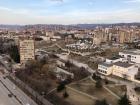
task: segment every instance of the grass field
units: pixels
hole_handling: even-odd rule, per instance
[[[113,92],[120,97],[125,94],[126,90],[126,85],[111,85],[106,87],[111,90]]]
[[[112,104],[113,105],[117,105],[117,101],[118,99],[113,95],[105,89],[104,88],[100,89],[97,89],[95,86],[95,82],[93,82],[89,77],[88,79],[74,83],[68,86],[70,86],[70,87],[82,92],[94,97],[95,97],[100,100],[105,99],[109,102],[108,103]]]
[[[67,89],[68,94],[69,92],[69,97],[65,100],[75,105],[94,105],[95,101],[96,100],[91,99],[91,98],[81,94],[68,88]]]

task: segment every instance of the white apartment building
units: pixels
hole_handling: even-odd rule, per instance
[[[98,71],[100,74],[107,75],[111,75],[112,73],[112,66],[114,65],[106,62],[104,62],[98,65]]]
[[[133,62],[139,64],[140,64],[140,50],[125,50],[127,51],[119,52],[119,55],[123,57],[127,60],[131,62]]]
[[[131,64],[127,62],[117,61],[119,62],[111,63],[113,64],[106,62],[104,62],[98,65],[98,72],[101,74],[108,76],[109,75],[113,75],[123,78],[127,79],[131,81],[134,81],[140,83],[140,81],[136,80],[135,77],[135,76],[138,72],[138,67],[135,66],[135,64]]]
[[[113,71],[112,74],[116,76],[124,78],[126,76],[127,76],[128,71],[132,70],[135,66],[134,64],[130,64],[126,62],[117,62],[113,64],[112,71]]]
[[[114,63],[115,63],[122,60],[122,58],[114,57],[106,59],[106,61],[102,63],[101,62],[98,66],[98,72],[104,75],[111,75],[112,74],[113,64]]]
[[[20,60],[21,64],[25,64],[26,62],[26,61],[35,59],[35,51],[34,40],[29,38],[20,38],[19,44],[20,54]]]

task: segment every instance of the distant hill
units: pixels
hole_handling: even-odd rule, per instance
[[[12,30],[19,29],[23,26],[19,25],[5,25],[1,24],[0,27],[0,29],[8,29]]]
[[[123,23],[109,24],[80,24],[66,25],[52,24],[42,24],[28,25],[2,25],[1,23],[0,28],[0,29],[15,30],[26,29],[30,28],[41,29],[93,29],[98,26],[106,27],[113,26],[125,26],[123,25],[128,26],[139,26],[140,28],[140,23],[136,22],[132,23]]]
[[[140,23],[118,23],[114,24],[77,24],[77,26],[84,29],[85,28],[91,29],[96,27],[99,26],[105,27],[114,26],[140,26]]]

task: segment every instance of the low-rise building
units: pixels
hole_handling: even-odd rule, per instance
[[[126,50],[122,52],[119,52],[119,55],[123,57],[127,60],[131,62],[133,62],[139,64],[140,64],[140,50]]]
[[[98,72],[104,75],[111,75],[112,73],[112,68],[113,64],[105,62],[101,63],[98,65]]]
[[[132,70],[135,66],[134,64],[130,64],[126,62],[119,62],[121,61],[114,63],[113,65],[112,72],[113,70],[112,74],[119,77],[126,78],[125,76],[126,76],[128,71]]]
[[[113,75],[123,78],[127,79],[131,81],[134,81],[140,83],[140,81],[137,80],[136,81],[135,76],[138,72],[138,67],[134,64],[131,63],[131,64],[127,62],[125,62],[119,61],[114,63],[104,62],[98,65],[98,71],[99,73],[107,76],[112,75]]]

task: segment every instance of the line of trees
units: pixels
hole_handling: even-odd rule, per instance
[[[127,94],[123,95],[118,101],[118,105],[132,105],[132,104],[128,97],[127,98]],[[94,105],[109,105],[109,104],[106,99],[102,99],[104,100],[96,100],[96,101]]]
[[[16,63],[20,63],[20,56],[18,46],[14,45],[12,45],[8,50],[8,52],[10,56]]]

